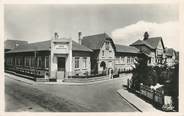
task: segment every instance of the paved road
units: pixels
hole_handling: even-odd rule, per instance
[[[73,112],[71,111],[79,112],[77,111],[84,112],[88,111],[91,112],[132,112],[136,111],[136,109],[130,105],[122,98],[120,96],[116,91],[121,88],[122,88],[122,82],[125,78],[120,78],[108,81],[93,84],[87,85],[41,85],[35,84],[33,85],[25,83],[9,78],[6,77],[5,82],[6,107],[6,111],[57,111],[62,111]]]

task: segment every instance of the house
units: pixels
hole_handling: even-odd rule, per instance
[[[149,34],[146,32],[145,32],[143,40],[138,40],[130,45],[131,46],[133,46],[139,49],[141,53],[145,54],[149,59],[148,61],[148,65],[152,65],[153,66],[161,64],[164,62],[165,55],[164,53],[165,49],[162,37],[153,37],[149,38]]]
[[[166,61],[166,65],[171,66],[172,66],[176,63],[176,59],[177,59],[176,56],[177,58],[177,54],[176,51],[172,48],[166,48],[165,51]]]
[[[70,39],[66,38],[60,38],[56,32],[55,35],[53,39],[47,41],[37,42],[19,46],[5,53],[5,70],[14,72],[35,77],[34,80],[38,80],[57,81],[61,81],[65,78],[76,75],[84,76],[91,72],[91,66],[90,59],[92,51],[92,50]]]
[[[88,36],[83,37],[82,41],[82,45],[83,45],[93,50],[91,61],[92,71],[100,73],[104,72],[108,72],[108,69],[113,69],[113,70],[116,74],[117,70],[119,72],[131,71],[134,64],[134,59],[139,55],[140,55],[139,49],[138,49],[135,47],[122,45],[114,44],[114,43],[111,37],[110,37],[105,33],[101,33],[103,34],[99,34]]]
[[[115,63],[115,69],[116,69],[120,72],[124,72],[133,70],[133,67],[135,67],[134,62],[135,64],[135,58],[140,57],[141,53],[138,51],[140,50],[135,47],[122,45],[116,44],[115,43],[116,48]]]
[[[27,41],[15,40],[6,40],[4,43],[4,51],[6,52],[11,50],[21,45],[28,44],[28,42]]]
[[[109,68],[114,70],[115,66],[114,68],[115,54],[116,50],[115,45],[111,37],[109,37],[106,33],[102,33],[100,34],[92,35],[88,36],[84,36],[82,40],[82,45],[83,45],[93,50],[91,57],[91,71],[94,73],[107,73]]]

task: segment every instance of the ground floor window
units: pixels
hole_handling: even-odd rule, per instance
[[[35,67],[35,57],[33,55],[31,58],[31,67]]]
[[[125,61],[125,57],[123,55],[121,58],[121,63],[123,64]]]
[[[127,57],[127,64],[131,63],[130,62],[130,57]]]
[[[79,68],[79,57],[75,57],[75,68]]]
[[[45,56],[45,68],[49,68],[49,56]]]
[[[24,59],[25,61],[25,66],[30,66],[31,64],[31,57],[27,56],[26,55]]]
[[[83,57],[83,67],[84,69],[87,68],[87,57]]]
[[[37,59],[37,67],[42,67],[42,61],[41,56],[38,56]]]

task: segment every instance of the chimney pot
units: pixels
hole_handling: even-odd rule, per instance
[[[81,35],[82,37],[82,32],[78,32],[78,40],[80,45],[82,44],[81,40],[82,42],[82,38]]]
[[[149,36],[148,32],[145,32],[144,35],[144,39],[142,40],[146,40],[150,37]]]
[[[58,39],[59,37],[58,33],[56,31],[54,34],[55,39]]]

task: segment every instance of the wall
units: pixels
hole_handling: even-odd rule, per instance
[[[176,56],[174,52],[172,56],[167,56],[166,60],[166,64],[169,66],[173,66],[175,64]]]
[[[122,53],[118,53],[116,54],[115,65],[115,69],[120,71],[121,72],[125,71],[129,71],[133,70],[134,65],[135,67],[134,63],[135,59],[137,56],[136,54]]]
[[[65,72],[72,72],[72,40],[70,39],[60,38],[62,39],[52,39],[51,42],[51,54],[50,71],[51,75],[50,78],[52,79],[56,79],[57,77],[57,71],[58,67],[57,66],[57,57],[64,57],[65,59]],[[68,77],[68,73],[64,73],[66,74],[65,77],[66,78]],[[59,79],[58,81],[60,81]]]
[[[150,59],[150,62],[149,60],[147,64],[151,66],[157,65],[156,64],[156,56],[155,51],[144,45],[139,45],[141,46],[134,46],[137,48],[141,51],[142,51],[148,55]]]
[[[88,52],[73,52],[72,61],[72,76],[79,75],[80,76],[84,76],[91,73],[91,66],[90,53]],[[75,59],[76,57],[79,58],[79,67],[77,68],[75,68]],[[86,58],[86,67],[84,67],[84,62],[83,58]]]
[[[115,51],[110,40],[107,39],[106,41],[101,48],[99,52],[98,59],[98,72],[104,71],[103,70],[103,69],[100,65],[102,61],[104,61],[106,65],[107,70],[109,68],[110,68],[114,69],[114,65],[115,55]],[[109,42],[109,49],[106,49],[106,42]],[[104,54],[103,56],[103,52],[104,50]]]

